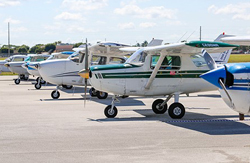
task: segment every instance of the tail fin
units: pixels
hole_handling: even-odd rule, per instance
[[[227,35],[223,33],[224,34],[221,34],[213,41],[218,42],[222,42],[221,39],[227,37],[232,37],[236,35]]]
[[[212,53],[210,54],[216,63],[217,64],[224,64],[228,63],[228,61],[230,57],[232,50],[231,48],[230,50],[228,50],[222,53]]]
[[[152,46],[157,46],[162,44],[163,40],[157,39],[152,39],[152,40],[147,46],[147,47]]]

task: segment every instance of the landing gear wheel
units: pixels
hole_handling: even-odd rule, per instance
[[[40,89],[41,88],[41,84],[37,83],[36,82],[35,87],[36,89]]]
[[[71,85],[62,85],[63,88],[68,89],[72,89],[74,87]]]
[[[24,78],[23,79],[27,81],[29,78],[29,77],[24,76]]]
[[[53,92],[52,90],[51,97],[54,99],[58,99],[60,96],[60,92],[55,90]]]
[[[39,81],[39,77],[37,77],[36,80],[37,83]]]
[[[176,119],[181,119],[185,114],[185,107],[180,103],[175,103],[171,104],[168,110],[168,113],[171,118]]]
[[[98,98],[99,99],[106,99],[108,97],[108,93],[100,91],[98,91],[97,90],[96,95]]]
[[[95,89],[92,87],[93,88],[89,89],[89,93],[91,97],[96,97],[97,95]]]
[[[112,105],[109,105],[105,108],[104,113],[107,118],[113,118],[117,115],[118,111],[116,107],[114,106],[112,111],[111,107],[112,109]]]
[[[16,79],[14,80],[15,84],[18,84],[16,85],[20,84],[20,79]]]
[[[152,105],[152,109],[155,114],[164,114],[167,110],[168,107],[166,103],[164,106],[161,106],[161,104],[165,101],[161,99],[158,99],[154,101]]]

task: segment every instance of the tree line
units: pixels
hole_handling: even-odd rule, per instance
[[[45,44],[37,44],[34,46],[30,48],[29,46],[25,45],[18,46],[16,45],[10,45],[10,53],[18,52],[19,53],[24,54],[29,53],[33,53],[40,54],[44,52],[52,52],[56,49],[56,45],[61,43],[61,41],[57,41],[57,42]],[[3,45],[0,49],[0,53],[8,53],[9,47],[8,45]],[[77,47],[85,43],[79,42],[81,43],[77,43],[73,44],[73,47]]]

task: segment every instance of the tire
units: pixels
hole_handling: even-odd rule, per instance
[[[42,86],[43,85],[37,83],[34,85],[36,89],[40,89]]]
[[[106,99],[108,97],[108,93],[99,91],[98,92],[97,90],[96,95],[98,98],[99,99]]]
[[[109,105],[105,108],[104,113],[107,118],[113,118],[117,115],[118,111],[116,107],[114,105],[113,110],[112,112],[111,109],[112,105]]]
[[[63,88],[68,89],[72,89],[74,87],[71,85],[62,85]]]
[[[176,119],[181,119],[185,114],[185,107],[180,103],[175,103],[171,104],[168,110],[168,113],[171,118]]]
[[[168,107],[166,103],[164,106],[160,107],[160,105],[165,101],[161,99],[158,99],[154,101],[152,105],[152,109],[155,114],[164,114],[167,110]]]
[[[28,79],[29,81],[29,77],[24,76],[24,78],[23,79],[27,81]]]
[[[91,97],[96,97],[97,95],[95,89],[92,87],[93,88],[89,89],[89,93]]]
[[[51,97],[54,99],[58,99],[60,96],[60,92],[55,90],[53,92],[52,90]]]
[[[37,77],[36,80],[37,84],[39,80],[39,77]]]
[[[16,85],[20,84],[20,79],[15,79],[14,81]]]

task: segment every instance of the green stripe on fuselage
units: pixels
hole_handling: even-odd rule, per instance
[[[200,75],[208,71],[201,71],[159,71],[156,76],[156,78],[199,78]],[[149,78],[151,76],[152,72],[122,72],[120,73],[102,73],[103,80],[104,79],[110,79],[133,78]]]
[[[199,48],[212,48],[227,47],[239,47],[239,45],[235,45],[226,43],[219,42],[203,41],[193,41],[186,43],[186,45]]]

